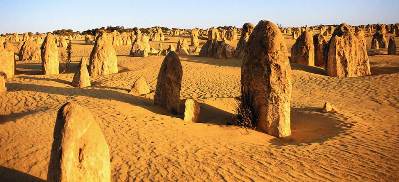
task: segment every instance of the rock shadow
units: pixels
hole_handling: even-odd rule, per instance
[[[29,174],[24,173],[20,171],[2,166],[0,166],[0,181],[5,182],[10,182],[14,181],[23,182],[44,182],[46,181],[42,179],[31,175]]]

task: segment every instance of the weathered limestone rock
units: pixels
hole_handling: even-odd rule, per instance
[[[342,24],[336,28],[328,44],[328,48],[327,73],[329,76],[338,77],[352,77],[369,75],[371,74],[370,69],[369,59],[367,54],[367,50],[363,42],[356,37],[352,31],[350,26],[346,24]]]
[[[334,106],[330,103],[329,102],[325,102],[324,106],[323,107],[323,112],[327,113],[330,112],[336,112],[336,110]]]
[[[234,51],[235,51],[233,47],[228,44],[224,41],[218,41],[216,45],[216,54],[214,56],[215,58],[220,59],[228,59],[233,57],[234,55]]]
[[[180,55],[189,55],[189,46],[186,40],[184,39],[182,40],[180,39],[177,44],[177,47],[176,52]]]
[[[219,31],[218,29],[213,27],[214,28],[209,29],[208,34],[208,40],[212,40],[216,41],[221,40]]]
[[[15,73],[15,66],[14,53],[5,49],[0,50],[0,72],[3,72],[6,76],[8,78],[13,78]]]
[[[98,124],[89,110],[75,103],[69,102],[62,106],[58,112],[53,135],[53,141],[48,172],[48,181],[53,182],[57,181],[64,182],[92,181],[103,182],[111,182],[111,168],[109,150],[108,145],[102,132]]]
[[[0,72],[0,94],[5,92],[7,91],[6,84],[7,75],[3,72]]]
[[[191,45],[195,47],[198,47],[199,45],[199,40],[198,38],[199,34],[199,30],[197,29],[192,29],[191,34],[191,38],[190,36],[191,40]]]
[[[59,73],[59,60],[58,49],[54,35],[53,35],[49,33],[46,37],[42,46],[41,50],[42,66],[43,74],[46,75],[58,75]]]
[[[166,109],[173,114],[179,114],[180,93],[182,80],[183,72],[180,60],[177,54],[173,51],[168,53],[168,54],[163,61],[158,76],[157,84],[154,99],[154,103]]]
[[[310,66],[314,66],[314,57],[315,59],[314,51],[313,36],[312,32],[308,31],[304,31],[301,35],[296,41],[294,45],[292,46],[291,51],[291,62]]]
[[[241,36],[237,44],[235,52],[235,57],[242,58],[243,58],[245,51],[245,47],[246,49],[247,42],[254,28],[254,25],[250,23],[245,23],[242,28]]]
[[[378,47],[381,48],[387,48],[388,46],[387,40],[386,38],[386,34],[382,32],[385,32],[383,31],[378,31],[373,35],[372,42],[378,42]],[[376,44],[372,44],[372,49],[379,49],[376,46]]]
[[[147,57],[149,53],[151,48],[149,42],[149,37],[145,35],[143,35],[139,34],[141,35],[135,38],[137,39],[133,42],[130,54],[135,57]]]
[[[89,72],[92,77],[96,77],[102,75],[106,75],[116,73],[118,73],[117,61],[117,57],[116,52],[113,46],[112,47],[112,42],[111,38],[106,34],[108,33],[103,33],[99,36],[98,36],[90,56],[89,67]]]
[[[90,87],[91,85],[91,83],[89,73],[87,67],[88,63],[88,59],[86,58],[82,58],[81,61],[80,65],[80,69],[76,72],[73,78],[72,85],[72,86],[82,88],[86,87]]]
[[[200,111],[200,107],[199,103],[192,99],[187,99],[185,102],[184,120],[185,121],[194,122],[198,122],[199,115]]]
[[[290,122],[290,103],[292,86],[291,81],[291,70],[287,55],[287,51],[282,34],[277,26],[273,23],[269,21],[260,21],[253,31],[248,41],[246,51],[241,69],[241,101],[240,110],[249,113],[241,113],[241,115],[249,115],[252,125],[258,129],[271,135],[278,137],[285,137],[291,135]]]
[[[327,41],[325,37],[321,34],[317,34],[313,36],[313,40],[315,51],[315,66],[321,67],[325,67],[326,61],[325,52]]]
[[[29,38],[28,40],[24,42],[21,48],[19,55],[19,60],[24,61],[32,61],[37,62],[41,61],[41,55],[40,46],[33,38]]]
[[[393,36],[391,36],[389,40],[388,51],[388,55],[396,55],[396,44]]]
[[[144,77],[140,77],[134,84],[131,89],[130,93],[132,94],[143,95],[150,93],[150,88],[147,83]]]

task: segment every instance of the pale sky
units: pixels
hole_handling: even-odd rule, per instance
[[[74,0],[0,0],[0,33],[19,32],[46,32],[64,28],[79,31],[106,26],[145,27],[159,26],[185,28],[205,28],[224,25],[241,27],[243,23],[250,22],[255,24],[261,19],[270,20],[284,26],[296,26],[326,24],[338,24],[344,22],[354,25],[363,24],[386,23],[399,23],[399,0],[203,0],[199,1],[187,0]]]

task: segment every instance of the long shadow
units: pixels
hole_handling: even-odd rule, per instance
[[[35,75],[43,75],[41,63],[21,63],[16,65],[16,74]],[[65,72],[66,66],[67,68],[67,63],[60,63],[60,67],[59,68],[61,74],[61,72],[68,73],[75,73],[79,66],[79,62],[72,62],[68,64],[68,68]]]
[[[153,100],[142,97],[134,96],[130,94],[127,94],[112,90],[105,90],[93,88],[91,89],[69,88],[54,87],[50,86],[45,86],[32,84],[10,83],[8,85],[9,91],[17,90],[21,90],[39,92],[51,94],[61,95],[68,96],[83,96],[95,98],[100,99],[110,100],[114,100],[131,104],[137,106],[141,107],[155,113],[163,115],[170,115],[161,108],[153,105]]]
[[[311,73],[322,75],[326,75],[326,71],[324,69],[317,67],[302,65],[303,64],[290,63],[292,71],[293,70],[299,70]]]
[[[71,84],[71,82],[70,81],[62,80],[63,79],[48,78],[35,77],[27,76],[19,76],[19,78],[29,79],[36,80],[48,81],[52,81],[64,84]]]
[[[380,67],[375,65],[371,65],[371,74],[374,75],[392,74],[399,73],[399,67]]]
[[[324,142],[340,135],[348,133],[353,124],[345,122],[339,115],[330,113],[322,113],[320,108],[291,108],[291,136],[286,138],[280,139],[276,138],[272,140],[272,144],[277,146],[294,145],[304,145],[314,143],[324,143]]]
[[[243,62],[239,59],[234,58],[228,59],[218,59],[209,57],[191,56],[180,56],[184,59],[181,59],[182,62],[189,62],[206,64],[218,66],[229,67],[241,67],[242,63]]]
[[[234,114],[230,113],[220,109],[204,103],[201,103],[200,106],[199,122],[201,123],[205,123],[219,125],[232,125],[231,123],[232,119],[234,116]]]
[[[39,108],[41,109],[37,109],[32,111],[28,111],[16,113],[14,113],[7,115],[0,115],[0,125],[4,123],[12,121],[16,121],[16,120],[25,116],[33,114],[47,109],[49,108]]]
[[[31,175],[29,174],[24,173],[20,171],[14,170],[16,169],[11,169],[6,167],[0,166],[0,181],[5,182],[10,182],[14,181],[23,182],[44,182],[46,181],[42,179]]]

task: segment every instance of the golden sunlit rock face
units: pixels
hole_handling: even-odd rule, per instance
[[[282,34],[277,26],[273,23],[269,21],[260,21],[255,27],[248,41],[241,69],[241,106],[243,110],[249,112],[249,116],[254,126],[264,132],[277,137],[286,137],[291,135],[290,118],[290,104],[292,88],[291,73],[291,69],[288,60],[286,46],[284,42]]]
[[[107,182],[111,181],[111,170],[109,150],[108,145],[100,128],[90,111],[76,103],[68,102],[59,109],[55,125],[53,137],[54,137],[51,153],[48,174],[48,181],[72,182],[89,181]]]
[[[83,2],[78,4],[65,1],[43,3],[26,1],[23,6],[13,1],[0,1],[2,16],[0,28],[0,182],[27,181],[277,181],[399,181],[399,57],[396,45],[399,39],[398,15],[394,11],[399,2],[363,0],[361,5],[357,2],[338,0],[333,2],[315,1],[311,3],[295,1],[279,6],[284,2],[216,1],[190,3],[181,1],[133,2]],[[369,5],[378,16],[374,16],[364,5]],[[309,8],[297,8],[305,4]]]

